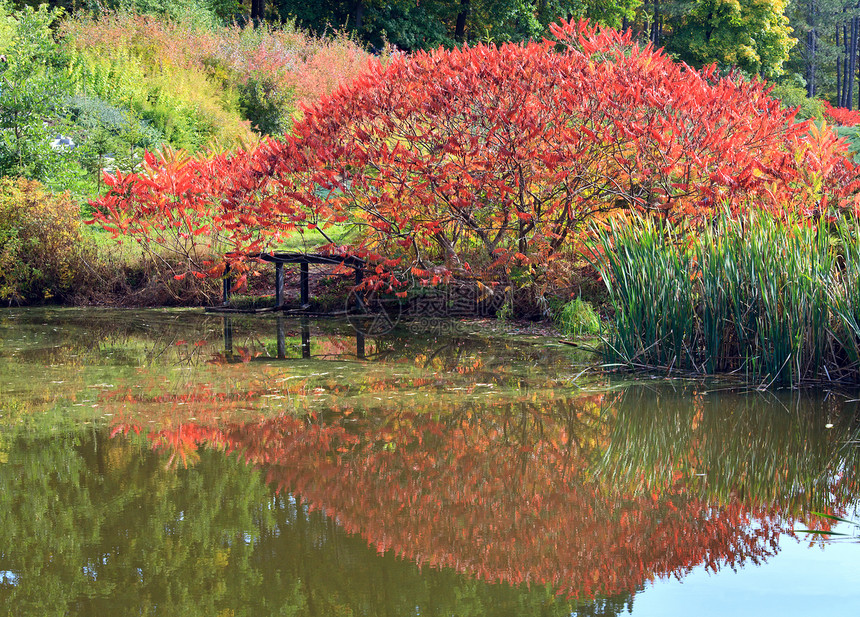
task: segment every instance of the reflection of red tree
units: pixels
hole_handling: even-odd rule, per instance
[[[602,595],[630,591],[653,577],[683,574],[701,563],[711,570],[758,560],[774,553],[782,522],[775,511],[751,508],[737,499],[716,506],[688,491],[680,480],[654,494],[632,497],[588,478],[587,449],[576,444],[565,427],[544,418],[513,438],[512,423],[493,418],[443,422],[430,420],[428,415],[401,414],[396,421],[358,431],[339,424],[311,423],[290,416],[243,425],[225,425],[219,428],[187,424],[149,434],[154,446],[186,458],[201,442],[241,453],[247,462],[266,470],[270,483],[303,497],[313,508],[323,509],[349,532],[361,534],[378,552],[393,551],[420,564],[451,568],[491,581],[553,585],[560,593],[581,596]]]

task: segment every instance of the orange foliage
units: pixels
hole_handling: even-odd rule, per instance
[[[359,226],[363,240],[349,250],[379,263],[365,285],[390,292],[410,281],[433,286],[454,277],[509,281],[514,270],[526,271],[534,284],[545,287],[567,270],[559,256],[573,258],[586,222],[603,213],[632,208],[695,224],[726,207],[737,213],[757,207],[779,216],[813,216],[849,205],[856,188],[854,164],[843,156],[843,144],[827,129],[812,132],[767,94],[765,85],[735,76],[719,77],[713,67],[697,71],[669,59],[660,51],[633,43],[630,34],[577,22],[564,22],[551,28],[556,40],[419,53],[372,65],[369,71],[307,109],[291,136],[262,143],[256,150],[199,161],[189,177],[169,161],[150,161],[139,176],[113,179],[112,190],[96,204],[102,224],[150,241],[154,234],[150,218],[176,225],[195,218],[190,235],[210,224],[224,233],[236,257],[270,248],[300,228],[324,231],[335,222]],[[191,197],[161,199],[163,176],[189,178]],[[201,178],[199,194],[210,199],[200,211],[196,178]]]
[[[393,551],[404,558],[435,567],[448,567],[485,580],[517,584],[552,585],[559,593],[586,597],[632,591],[653,577],[683,574],[699,564],[713,571],[725,564],[734,567],[749,559],[755,561],[773,553],[780,528],[778,515],[772,510],[752,508],[735,499],[723,504],[711,503],[687,490],[681,479],[657,493],[635,496],[623,494],[591,477],[587,464],[594,450],[579,443],[573,435],[601,440],[599,426],[588,429],[576,412],[557,422],[524,406],[519,413],[460,421],[440,421],[408,412],[375,427],[354,417],[344,425],[289,417],[215,427],[187,424],[149,434],[154,446],[186,460],[196,443],[240,452],[246,461],[266,471],[268,481],[305,499],[314,509],[323,509],[348,531],[360,534],[380,552]]]

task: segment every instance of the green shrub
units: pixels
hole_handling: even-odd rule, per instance
[[[784,108],[799,108],[796,118],[798,120],[805,120],[809,119],[822,120],[824,109],[820,100],[815,98],[808,98],[804,89],[796,85],[785,83],[774,87],[770,94],[774,98],[779,99]]]
[[[67,99],[69,128],[68,132],[77,145],[68,155],[79,167],[89,180],[90,190],[101,194],[103,169],[117,169],[123,172],[130,172],[141,162],[145,149],[155,150],[163,140],[162,135],[148,123],[140,119],[130,110],[113,105],[97,97],[78,95]]]
[[[210,27],[226,20],[231,20],[237,12],[242,10],[241,3],[236,0],[103,0],[94,3],[96,13],[103,13],[118,9],[134,13],[155,15],[176,20],[180,20],[196,26]]]
[[[860,126],[835,126],[836,134],[848,144],[848,152],[853,159],[855,163],[860,163]]]
[[[155,130],[173,147],[193,151],[208,145],[214,139],[226,146],[251,137],[250,125],[240,117],[235,88],[212,77],[206,67],[185,58],[185,46],[194,49],[199,46],[192,36],[193,32],[170,22],[161,22],[150,16],[109,15],[95,22],[80,17],[64,21],[63,32],[67,51],[74,59],[75,78],[79,87],[89,97],[99,99],[119,109],[127,110]]]
[[[579,298],[577,298],[564,305],[558,313],[555,320],[558,327],[565,336],[577,337],[581,336],[596,335],[600,333],[601,324],[599,317],[590,303]]]
[[[175,5],[161,0],[123,0],[107,6],[123,6],[125,10],[101,12],[97,18],[80,13],[65,21],[60,29],[69,55],[74,58],[74,74],[80,88],[87,94],[133,110],[163,134],[172,146],[192,151],[212,140],[224,148],[252,139],[252,125],[265,134],[281,134],[288,129],[301,103],[311,103],[366,70],[369,54],[346,36],[316,38],[296,29],[292,24],[218,27],[194,17],[195,11],[180,10],[183,3],[189,7],[205,5],[201,0],[185,0]],[[220,15],[234,10],[230,0],[212,0],[211,8]],[[144,9],[155,12],[158,16],[136,12]]]
[[[285,132],[290,128],[293,110],[292,106],[294,96],[291,90],[279,89],[277,84],[273,80],[264,78],[250,78],[239,86],[239,104],[244,116],[259,133],[269,135],[277,135]]]
[[[68,78],[67,59],[55,41],[52,29],[61,12],[42,5],[37,9],[27,6],[14,12],[4,3],[0,2],[0,52],[6,57],[0,64],[0,174],[48,180],[57,165],[62,165],[62,157],[50,147],[50,141],[57,134],[59,119],[63,114],[62,103],[72,86]]]
[[[0,183],[0,300],[10,303],[38,302],[69,297],[83,278],[86,264],[94,251],[82,238],[79,206],[66,194],[53,194],[45,191],[39,182],[20,178],[1,178]]]

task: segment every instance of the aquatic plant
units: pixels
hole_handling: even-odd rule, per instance
[[[767,382],[781,381],[795,384],[808,379],[859,379],[860,369],[860,294],[857,283],[860,272],[860,248],[855,221],[841,220],[833,231],[823,218],[816,226],[810,222],[783,222],[767,214],[753,213],[740,219],[724,215],[699,232],[682,232],[670,223],[638,218],[609,224],[596,231],[598,240],[591,255],[604,280],[614,309],[613,327],[605,349],[608,360],[634,366],[681,368],[706,373],[729,371]]]
[[[613,355],[631,364],[650,364],[694,368],[692,350],[695,339],[690,340],[688,334],[693,330],[695,314],[691,273],[693,266],[694,253],[677,240],[673,231],[644,218],[634,231],[624,219],[610,221],[600,237],[605,246],[598,266],[614,308],[614,327],[607,341]]]
[[[558,312],[555,321],[562,333],[568,336],[572,336],[595,335],[599,334],[601,326],[600,318],[590,303],[580,298],[575,298],[563,306]]]

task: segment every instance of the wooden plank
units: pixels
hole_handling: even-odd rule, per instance
[[[263,254],[249,255],[249,257],[257,258],[272,263],[296,264],[295,263],[303,264],[336,265],[343,264],[352,267],[365,265],[365,261],[352,255],[339,256],[333,255],[310,254],[298,253],[269,253]]]
[[[300,264],[300,311],[305,311],[310,307],[309,270],[309,264],[336,266],[341,265],[354,269],[356,285],[360,285],[364,277],[365,260],[351,255],[328,255],[309,253],[258,253],[241,255],[228,253],[225,257],[242,257],[259,260],[275,264],[276,268],[275,277],[275,302],[273,307],[264,309],[249,309],[241,310],[231,309],[230,304],[232,281],[229,264],[226,268],[222,283],[222,307],[212,307],[205,310],[215,312],[245,312],[252,313],[282,310],[288,313],[296,309],[289,309],[284,306],[284,285],[283,264]],[[367,308],[362,294],[356,293],[356,310],[363,311]]]

